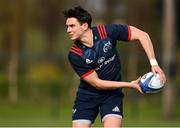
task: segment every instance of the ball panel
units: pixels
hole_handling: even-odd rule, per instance
[[[149,72],[144,75],[143,76],[140,81],[140,86],[143,92],[146,93],[156,93],[160,91],[163,87],[164,85],[162,81],[161,82],[159,74],[154,75],[152,72]]]
[[[159,74],[158,74],[154,75],[154,76],[151,80],[149,86],[150,88],[155,89],[159,89],[163,87],[163,83],[160,79],[160,78]]]

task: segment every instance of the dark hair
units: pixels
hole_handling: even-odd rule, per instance
[[[91,16],[88,11],[84,10],[82,7],[78,6],[72,9],[70,9],[63,11],[64,17],[68,18],[72,18],[73,17],[77,19],[81,24],[84,23],[88,23],[89,28],[91,25],[92,20]]]

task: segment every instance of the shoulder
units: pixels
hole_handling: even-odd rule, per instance
[[[92,28],[94,34],[98,36],[99,39],[103,39],[107,38],[107,33],[105,25],[101,24],[102,25],[97,25],[93,27]]]
[[[79,56],[82,57],[83,55],[83,50],[82,50],[80,46],[79,48],[79,45],[75,42],[72,46],[69,51],[69,55]]]
[[[128,25],[124,24],[109,24],[107,25],[106,26],[106,30],[109,31],[122,30],[127,30],[128,29]]]
[[[84,55],[82,48],[81,50],[81,46],[80,48],[79,45],[75,42],[72,46],[69,51],[68,58],[70,62],[74,62],[79,60],[83,57],[83,53]]]
[[[109,24],[103,25],[105,24],[99,24],[101,25],[97,25],[93,27],[92,26],[92,30],[96,33],[98,33],[101,38],[102,36],[102,38],[110,35],[114,33],[115,32],[122,32],[126,31],[124,32],[128,31],[128,28],[129,26],[125,24]]]
[[[100,31],[106,31],[110,29],[123,28],[128,28],[128,25],[126,24],[101,24],[99,25],[93,26],[92,29],[97,32]]]
[[[109,24],[111,25],[106,25],[106,30],[108,34],[108,37],[109,35],[112,39],[119,40],[128,41],[130,36],[130,30],[128,25],[124,24]]]

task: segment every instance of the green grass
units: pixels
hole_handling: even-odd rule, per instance
[[[158,127],[167,127],[180,126],[180,113],[179,104],[176,104],[172,109],[173,113],[174,113],[172,117],[166,118],[165,117],[163,111],[163,107],[160,101],[159,102],[159,98],[153,99],[153,100],[148,97],[136,101],[129,103],[131,102],[126,103],[125,101],[124,110],[124,114],[125,116],[123,120],[123,126],[134,126],[139,127],[137,126]]]
[[[23,103],[15,105],[10,105],[6,103],[4,103],[0,105],[0,126],[7,127],[14,126],[18,127],[23,126],[30,127],[39,126],[44,127],[65,126],[71,126],[71,105],[67,106],[69,105],[62,104],[58,106],[53,106],[50,104],[37,104]],[[158,126],[170,127],[175,126],[180,126],[180,113],[179,106],[176,106],[175,112],[175,116],[173,118],[169,119],[165,119],[163,115],[162,108],[159,104],[155,103],[151,104],[150,101],[141,101],[141,104],[138,104],[130,102],[125,102],[124,107],[124,111],[123,126],[136,126],[134,127],[143,126],[151,126],[149,127]],[[102,126],[99,115],[94,125],[92,126]]]
[[[23,104],[14,106],[5,105],[1,105],[0,108],[0,126],[70,126],[71,124],[71,108],[69,107],[62,107],[60,106],[58,110],[55,110],[53,106],[49,105],[45,105],[27,104]]]

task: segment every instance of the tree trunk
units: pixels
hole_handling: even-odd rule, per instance
[[[176,70],[174,66],[175,56],[175,51],[176,34],[175,30],[176,26],[175,21],[175,11],[174,0],[164,0],[164,24],[163,35],[164,33],[163,40],[164,44],[163,51],[163,66],[167,79],[167,85],[163,92],[163,108],[164,114],[166,118],[170,118],[173,116],[174,98],[175,98],[173,86],[176,83],[173,83],[173,77],[175,76],[175,72]]]
[[[9,85],[8,98],[10,103],[15,104],[17,102],[18,98],[18,87],[17,82],[18,66],[18,30],[17,23],[18,25],[17,12],[17,0],[10,0],[10,12],[11,20],[9,26],[10,24],[10,32],[9,30],[10,38],[9,54],[8,69],[8,77]]]

